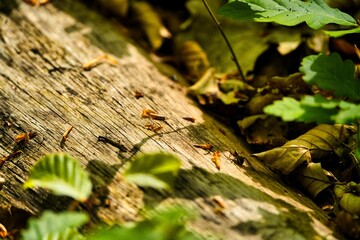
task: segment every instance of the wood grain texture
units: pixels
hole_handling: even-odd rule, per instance
[[[67,208],[70,199],[52,196],[43,190],[23,190],[21,186],[26,179],[29,169],[39,157],[51,152],[64,151],[76,158],[92,174],[96,193],[102,202],[97,208],[91,209],[94,219],[109,222],[115,221],[126,222],[141,219],[139,210],[146,206],[179,203],[195,209],[199,217],[189,226],[193,229],[206,234],[208,239],[214,236],[224,239],[272,239],[278,237],[298,236],[306,239],[335,238],[326,226],[326,216],[305,196],[283,184],[276,175],[250,156],[246,145],[226,126],[200,110],[194,102],[186,96],[186,89],[162,74],[157,69],[119,30],[115,23],[107,20],[77,1],[59,0],[40,7],[33,7],[18,1],[6,0],[1,3],[0,26],[0,156],[5,157],[17,149],[21,149],[22,155],[4,163],[0,173],[7,180],[0,193],[1,204],[15,207],[36,215],[45,209],[62,210]],[[182,159],[183,166],[172,193],[159,192],[149,189],[141,189],[122,180],[121,173],[124,166],[135,154],[160,150],[173,153]],[[157,134],[143,127],[151,120],[141,118],[142,109],[153,109],[167,118],[162,123],[163,129]],[[82,69],[82,64],[104,53],[110,54],[118,60],[118,65],[103,63],[88,71]],[[241,169],[224,156],[229,156],[228,150],[245,151],[253,167],[246,164]],[[211,154],[192,145],[200,143],[211,143],[221,154],[221,171],[211,162]],[[22,147],[14,141],[14,136],[24,132],[36,132],[37,136]],[[116,147],[96,141],[99,135],[106,136],[122,143],[129,151],[121,152]],[[214,211],[215,205],[211,198],[216,195],[222,196],[227,207],[220,213]],[[60,146],[62,137],[68,126],[74,126],[64,145]],[[138,99],[134,96],[136,90],[143,92],[145,97]],[[196,122],[192,123],[181,118],[188,116],[194,117]]]

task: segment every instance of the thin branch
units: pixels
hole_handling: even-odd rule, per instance
[[[238,61],[235,53],[231,45],[222,28],[220,22],[219,22],[214,14],[207,3],[206,0],[202,0],[209,13],[214,21],[224,39],[232,55],[232,59],[235,63],[241,78],[243,79],[241,80],[245,80],[245,77]]]

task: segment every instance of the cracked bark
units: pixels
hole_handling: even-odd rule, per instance
[[[192,100],[186,97],[185,89],[159,72],[147,58],[119,32],[116,26],[76,1],[55,1],[42,7],[33,7],[18,1],[5,0],[0,5],[0,155],[7,156],[17,148],[21,147],[22,155],[4,163],[1,172],[6,181],[0,193],[1,212],[0,221],[10,229],[16,221],[14,216],[9,214],[9,208],[27,214],[40,214],[44,209],[62,210],[67,208],[70,199],[52,196],[42,189],[23,190],[21,186],[26,179],[29,169],[37,159],[48,153],[64,151],[76,158],[92,174],[96,192],[104,200],[110,200],[109,205],[102,205],[92,212],[96,219],[107,222],[117,221],[124,222],[140,219],[139,210],[147,205],[178,203],[195,208],[200,216],[190,225],[194,230],[223,239],[240,239],[251,236],[255,239],[297,235],[307,239],[314,239],[319,236],[333,238],[332,233],[326,226],[326,216],[305,196],[285,185],[270,171],[260,163],[250,157],[246,145],[226,126],[200,110]],[[173,192],[168,194],[147,189],[140,189],[120,178],[123,165],[136,153],[158,150],[170,152],[182,158],[183,166]],[[157,135],[143,127],[150,120],[141,118],[141,111],[146,108],[155,110],[166,117],[163,130]],[[119,62],[116,66],[104,63],[87,72],[82,69],[81,65],[103,53],[107,53],[116,57]],[[198,143],[210,143],[222,153],[221,172],[217,170],[206,151],[192,146]],[[254,168],[248,166],[238,167],[224,156],[228,150],[245,151]],[[99,134],[119,141],[130,151],[122,153],[115,147],[96,141]],[[211,197],[215,195],[222,195],[227,206],[221,215],[215,214]],[[14,143],[14,136],[24,132],[36,132],[37,136],[24,146]],[[60,144],[63,133],[71,125],[75,126],[62,148]],[[138,89],[146,96],[137,100],[133,93]],[[193,116],[196,120],[195,124],[184,120],[183,116]]]

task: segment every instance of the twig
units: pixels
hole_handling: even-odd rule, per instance
[[[235,53],[231,45],[222,28],[220,22],[219,22],[214,14],[207,3],[206,0],[202,0],[209,13],[214,21],[224,39],[232,55],[232,59],[235,63],[238,70],[241,78],[245,81],[245,77],[239,63]]]

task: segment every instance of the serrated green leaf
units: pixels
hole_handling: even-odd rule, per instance
[[[321,107],[327,109],[332,109],[338,107],[340,103],[340,101],[335,99],[327,99],[322,96],[323,95],[317,94],[313,96],[306,95],[302,97],[300,102],[302,106],[303,105],[304,105],[312,107]]]
[[[140,186],[145,187],[154,187],[152,188],[171,190],[176,177],[181,166],[181,160],[175,156],[171,154],[165,153],[151,153],[142,155],[134,159],[128,169],[125,171],[124,176],[127,180],[132,182]]]
[[[341,107],[341,109],[334,117],[333,115],[333,119],[336,123],[343,124],[349,124],[356,123],[359,119],[360,121],[360,105],[356,105],[354,104],[350,105],[346,104],[346,108],[344,104],[343,104],[339,106]]]
[[[46,156],[37,161],[35,165],[31,169],[28,180],[24,184],[24,188],[42,187],[48,189],[57,195],[63,195],[68,196],[80,201],[85,201],[91,193],[92,188],[92,184],[88,175],[81,167],[78,161],[65,153],[54,153]]]
[[[178,206],[177,207],[173,207],[157,212],[152,212],[148,218],[131,226],[122,226],[118,225],[108,229],[101,229],[92,235],[86,239],[93,240],[102,240],[125,239],[160,240],[199,240],[200,238],[195,234],[187,230],[185,226],[186,222],[191,214],[190,212]]]
[[[27,230],[22,231],[21,235],[23,240],[37,240],[41,239],[52,240],[81,240],[86,239],[76,230],[89,220],[87,214],[67,211],[59,213],[55,213],[51,211],[45,211],[40,218],[37,219],[33,218],[29,220]]]
[[[325,4],[322,0],[314,0],[309,2],[305,2],[298,0],[266,0],[268,1],[260,0],[231,0],[231,1],[219,9],[218,13],[225,16],[245,20],[243,19],[253,20],[259,22],[273,22],[287,26],[294,26],[303,22],[306,22],[308,26],[314,29],[319,29],[328,24],[333,23],[345,26],[356,26],[356,21],[351,16],[336,9],[334,9]]]
[[[302,65],[299,70],[304,74],[304,79],[307,83],[312,84],[316,84],[322,89],[334,91],[334,94],[339,97],[348,97],[354,100],[360,100],[360,80],[354,78],[355,66],[352,61],[348,60],[343,61],[338,53],[334,52],[329,57],[323,54],[307,56],[302,61]]]
[[[311,122],[324,123],[333,123],[333,116],[338,113],[338,109],[336,108],[339,104],[339,101],[335,100],[328,100],[319,95],[314,96],[306,96],[299,101],[289,97],[285,97],[281,100],[274,101],[274,103],[265,107],[263,111],[267,114],[276,116],[281,117],[283,121],[299,121],[307,123]]]
[[[300,102],[296,100],[294,98],[286,97],[285,97],[281,100],[277,100],[273,102],[273,104],[266,106],[263,111],[267,114],[276,116],[281,117],[283,121],[294,121],[301,117],[304,113],[304,109],[301,107]]]

